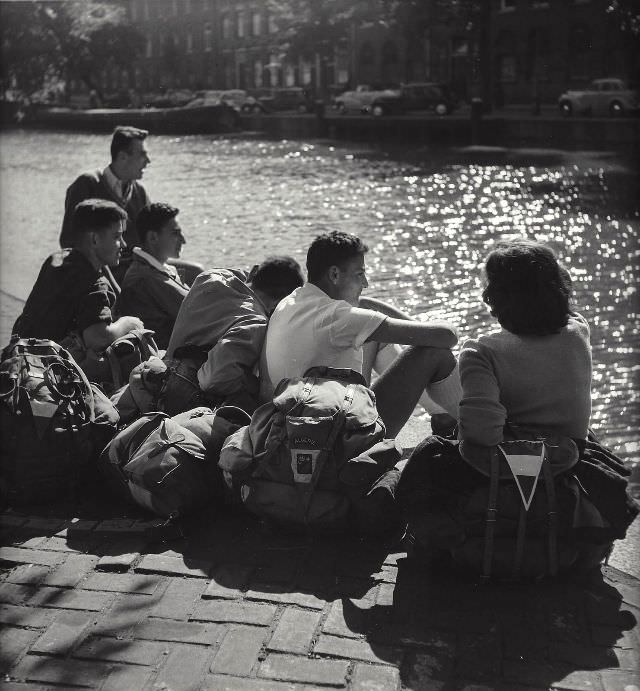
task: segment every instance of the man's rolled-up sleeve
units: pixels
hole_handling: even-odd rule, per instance
[[[198,381],[202,391],[218,396],[227,396],[238,391],[247,390],[251,393],[256,393],[258,388],[258,379],[254,376],[253,371],[259,360],[267,329],[267,318],[256,316],[239,321],[230,327],[214,346],[209,350],[207,360],[198,371]]]
[[[77,329],[81,334],[86,328],[100,323],[111,324],[113,320],[110,298],[108,292],[107,287],[98,283],[93,286],[86,294],[81,297],[78,305],[77,316]]]
[[[357,348],[363,345],[369,337],[387,317],[383,314],[377,311],[354,307],[343,301],[339,301],[330,319],[331,339],[332,345],[336,347],[353,347]]]

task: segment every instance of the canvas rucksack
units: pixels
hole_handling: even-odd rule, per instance
[[[1,473],[8,492],[8,501],[13,504],[50,502],[68,497],[77,484],[90,459],[114,435],[118,419],[117,413],[104,394],[89,382],[83,372],[65,349],[51,340],[14,338],[3,351],[0,367],[0,393]]]
[[[239,409],[224,407],[215,411],[202,407],[171,417],[158,411],[144,415],[119,432],[102,453],[99,464],[105,478],[110,487],[120,498],[138,505],[157,515],[169,518],[180,517],[199,510],[209,503],[221,500],[222,482],[217,463],[222,445],[226,437],[248,421],[248,415]]]
[[[228,483],[236,487],[246,508],[257,515],[288,526],[334,529],[344,525],[353,499],[367,493],[379,478],[399,460],[400,453],[394,443],[381,444],[380,453],[364,454],[385,438],[385,427],[377,412],[374,395],[360,374],[351,370],[317,367],[307,371],[303,377],[282,380],[275,391],[273,401],[258,408],[253,415],[249,426],[238,431],[226,441],[219,461]]]
[[[465,458],[461,456],[458,442],[435,436],[430,437],[416,447],[402,473],[397,492],[398,501],[408,522],[407,533],[409,544],[431,557],[444,553],[466,574],[472,577],[534,580],[580,567],[590,568],[600,563],[609,552],[616,532],[586,494],[579,479],[583,462],[574,441],[566,437],[537,437],[525,433],[521,439],[511,439],[498,446],[485,449],[465,447]]]

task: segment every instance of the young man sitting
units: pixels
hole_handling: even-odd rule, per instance
[[[450,350],[457,342],[456,329],[444,321],[423,323],[389,316],[379,311],[358,307],[362,290],[368,286],[365,263],[366,245],[356,236],[340,232],[333,232],[316,238],[309,248],[307,256],[308,282],[279,303],[270,319],[260,366],[261,401],[270,400],[279,381],[283,378],[302,376],[309,367],[322,365],[338,368],[349,368],[363,373],[364,365],[363,346],[369,342],[399,344],[412,346],[401,351],[372,385],[376,397],[378,410],[386,426],[388,437],[396,436],[405,424],[425,390],[431,398],[456,419],[461,392],[455,357]]]
[[[165,360],[172,371],[165,389],[163,404],[164,411],[172,414],[201,405],[219,405],[223,402],[241,407],[251,414],[258,403],[258,379],[255,372],[262,348],[269,316],[280,300],[304,282],[300,266],[291,257],[273,256],[266,259],[249,273],[231,269],[212,269],[199,275],[182,303],[168,346]]]
[[[91,351],[101,352],[114,341],[132,330],[144,328],[143,322],[136,316],[123,316],[114,321],[112,311],[116,298],[116,290],[103,270],[108,266],[117,266],[125,245],[123,238],[127,215],[116,203],[99,199],[91,199],[78,203],[72,216],[72,231],[76,239],[75,247],[54,253],[44,263],[23,310],[13,328],[13,333],[25,338],[30,337],[53,340],[66,348],[92,379],[86,366],[92,361]]]
[[[154,331],[154,338],[159,348],[166,349],[174,323],[183,300],[190,288],[181,280],[175,267],[167,263],[167,259],[179,257],[182,247],[186,242],[177,218],[179,210],[171,205],[162,203],[153,203],[141,210],[136,219],[136,225],[142,246],[133,248],[132,262],[123,279],[121,293],[117,301],[117,313],[131,314],[140,317],[147,328]]]

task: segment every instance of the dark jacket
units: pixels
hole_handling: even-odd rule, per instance
[[[139,245],[139,239],[135,225],[135,220],[140,210],[149,203],[149,198],[142,184],[133,180],[131,197],[127,204],[123,206],[121,202],[113,193],[106,180],[102,169],[81,174],[68,188],[65,200],[65,212],[59,240],[62,248],[74,246],[71,222],[73,212],[77,204],[87,199],[96,198],[115,202],[125,210],[129,217],[124,235],[127,248],[124,254],[128,256],[135,245]]]

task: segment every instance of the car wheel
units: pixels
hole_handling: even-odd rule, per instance
[[[439,103],[435,106],[434,110],[437,115],[441,116],[446,115],[449,113],[449,109],[447,105],[444,103]]]
[[[371,114],[375,117],[380,117],[385,115],[385,110],[383,106],[376,104],[371,107]]]
[[[609,111],[610,115],[614,116],[618,116],[624,114],[624,107],[622,103],[618,101],[613,101],[609,106]]]
[[[567,116],[571,116],[573,111],[571,103],[567,101],[562,101],[559,106],[561,110],[563,115]]]
[[[347,111],[345,104],[340,102],[340,103],[337,104],[337,108],[338,112],[342,115],[346,115]]]

